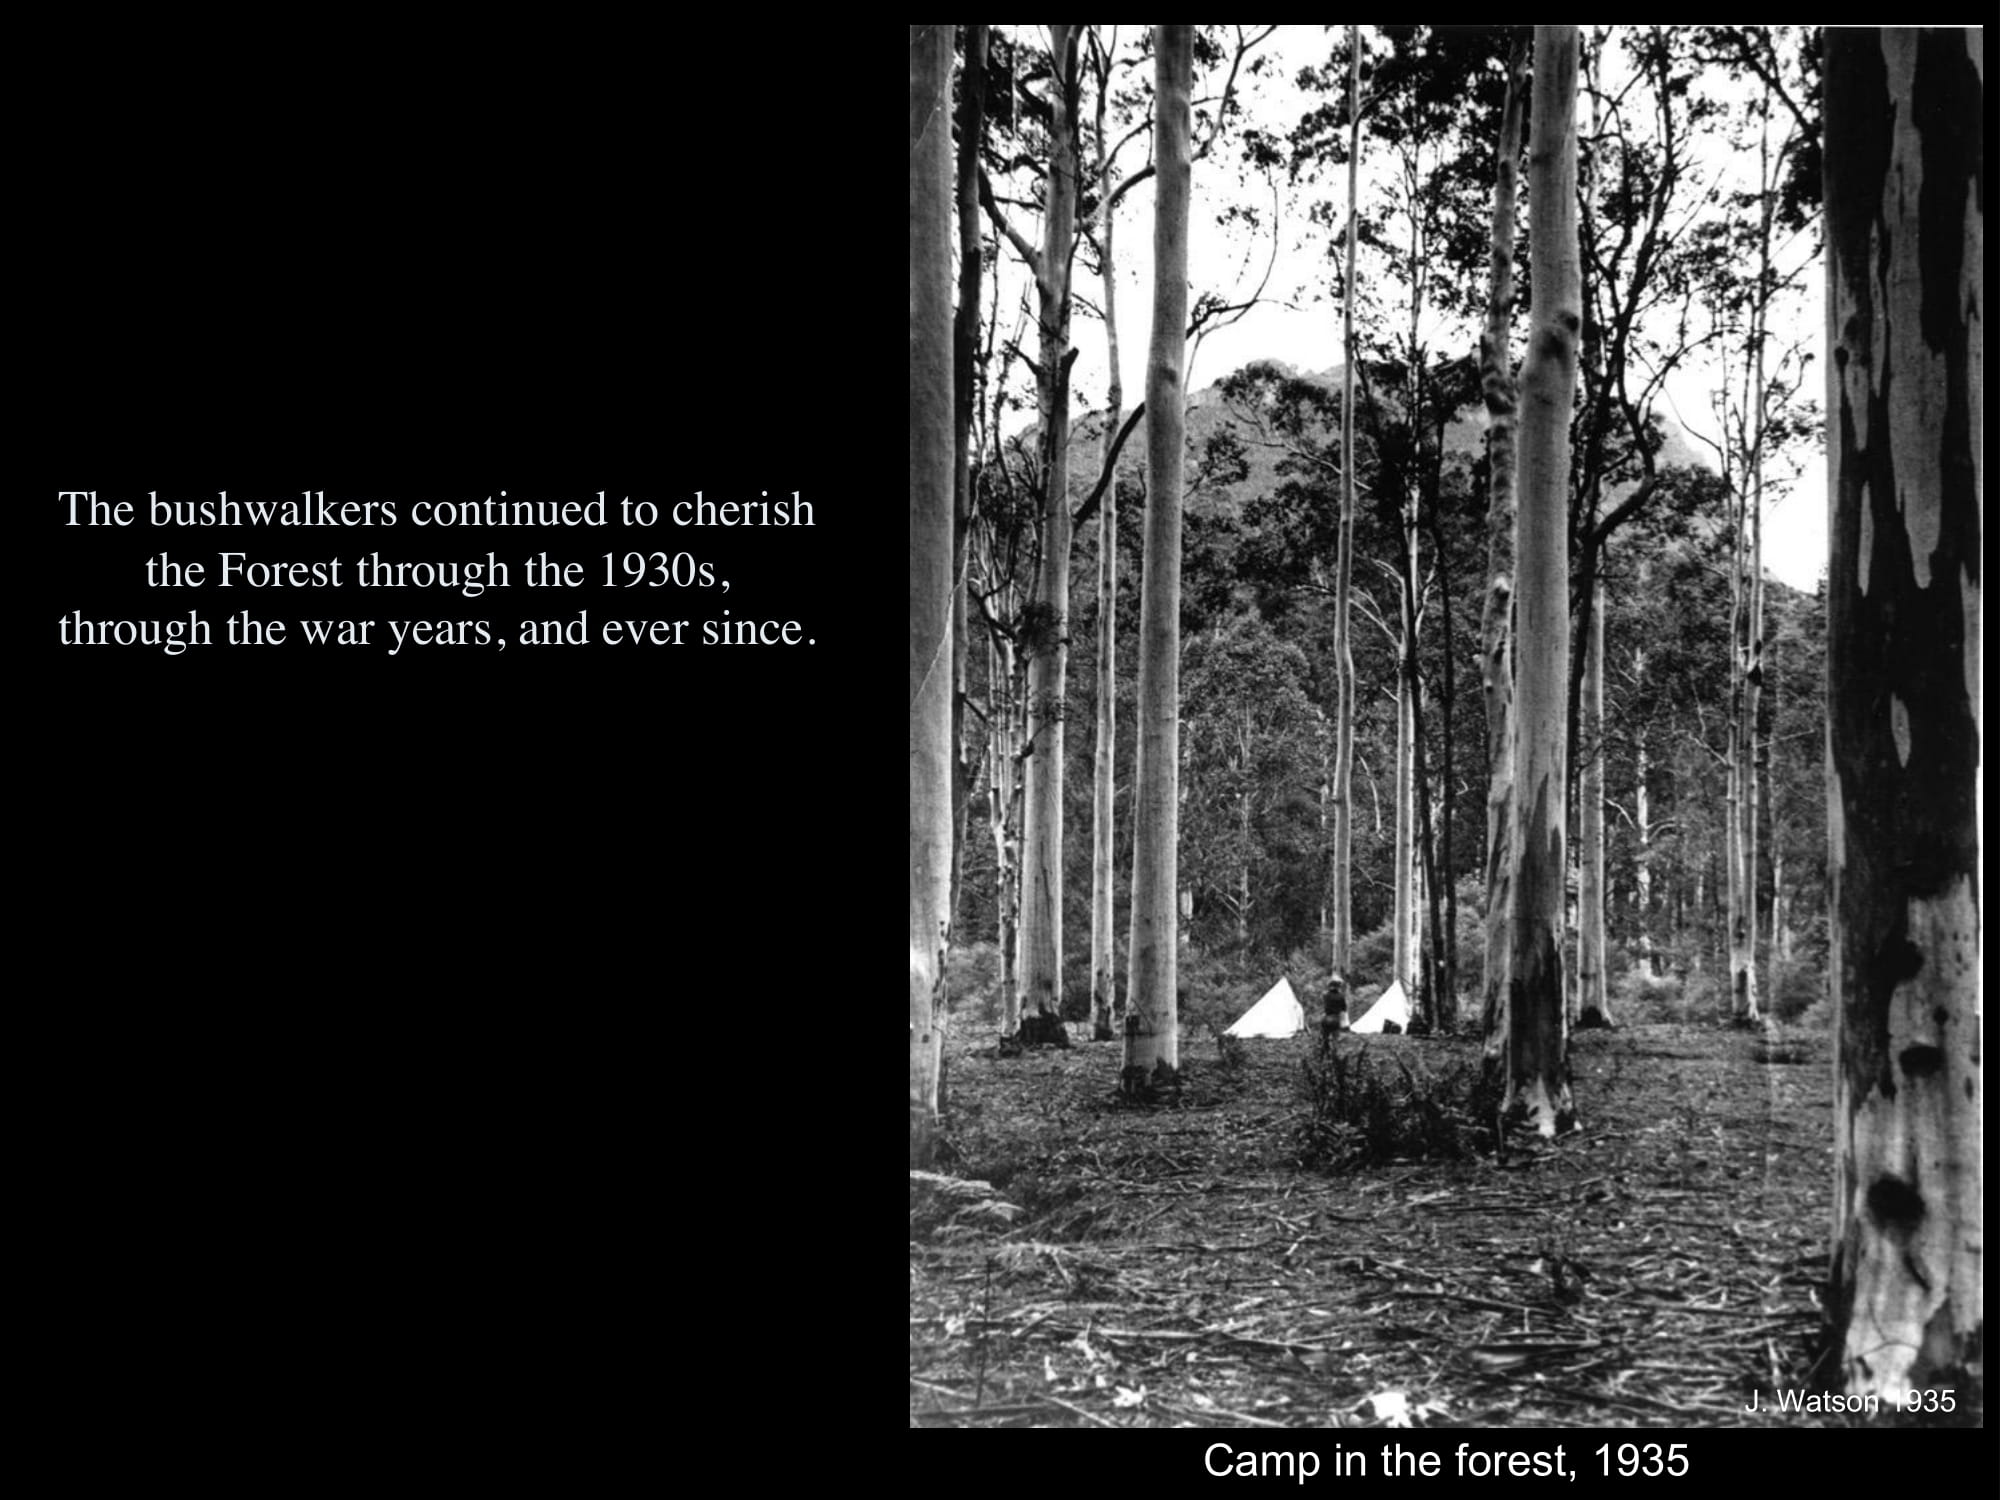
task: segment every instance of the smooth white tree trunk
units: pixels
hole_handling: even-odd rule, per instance
[[[910,27],[911,91],[910,220],[911,259],[910,378],[910,698],[911,818],[910,1146],[912,1166],[928,1165],[935,1148],[940,1060],[938,1021],[944,1010],[952,838],[951,633],[953,524],[953,374],[952,367],[950,86],[952,27]]]
[[[1172,1084],[1178,1075],[1178,959],[1177,944],[1180,537],[1184,463],[1185,392],[1183,386],[1186,332],[1193,28],[1163,25],[1155,29],[1155,162],[1154,300],[1147,374],[1147,489],[1141,607],[1133,885],[1122,1088],[1135,1096]]]

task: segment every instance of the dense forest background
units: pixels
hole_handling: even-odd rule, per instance
[[[1327,909],[1331,886],[1324,800],[1333,713],[1327,590],[1312,580],[1313,549],[1338,506],[1315,455],[1293,452],[1269,412],[1281,401],[1307,406],[1337,402],[1338,372],[1309,376],[1258,364],[1189,397],[1190,488],[1183,570],[1183,815],[1180,870],[1196,972],[1189,999],[1288,973],[1300,990],[1328,972]],[[1677,432],[1664,438],[1662,500],[1606,559],[1606,825],[1611,983],[1626,996],[1711,1008],[1724,1003],[1724,812],[1729,712],[1729,538],[1726,485]],[[1424,453],[1436,468],[1436,511],[1426,517],[1434,569],[1421,644],[1427,766],[1454,765],[1453,782],[1429,786],[1441,878],[1456,883],[1460,983],[1475,984],[1482,907],[1487,769],[1480,697],[1478,594],[1439,599],[1439,575],[1477,583],[1484,558],[1484,464],[1478,423],[1460,415]],[[1768,759],[1758,900],[1774,918],[1759,951],[1775,1013],[1790,1020],[1824,997],[1824,598],[1767,581],[1766,693],[1758,731]],[[1365,623],[1357,632],[1356,985],[1379,989],[1388,981],[1393,903],[1396,643],[1390,630]],[[995,845],[977,829],[965,842],[959,940],[968,950],[965,990],[976,1002],[998,1000]],[[1129,724],[1136,671],[1142,477],[1121,477],[1117,704]],[[1098,680],[1097,532],[1077,539],[1069,684],[1073,723],[1086,727]],[[1066,825],[1089,830],[1094,746],[1085,732],[1066,736]],[[1081,836],[1065,845],[1065,932],[1089,934],[1091,845]],[[1090,949],[1083,943],[1066,952],[1066,1020],[1088,1020]],[[1397,519],[1364,513],[1357,527],[1362,559],[1393,560]],[[1356,586],[1366,614],[1393,621],[1395,605],[1378,580]],[[1131,736],[1117,742],[1117,784],[1130,785]],[[1129,885],[1118,881],[1114,931],[1127,930]],[[1115,841],[1119,868],[1129,868],[1131,830],[1125,819]],[[986,659],[975,652],[970,692],[986,693]],[[1649,807],[1643,844],[1636,805],[1643,773]],[[1103,422],[1091,417],[1078,438],[1093,447]],[[1445,698],[1445,652],[1454,655],[1452,694]],[[1441,832],[1451,820],[1448,867]]]
[[[1788,491],[1819,442],[1816,355],[1817,41],[1806,28],[1613,28],[1587,36],[1583,85],[1585,379],[1572,434],[1575,553],[1591,544],[1604,589],[1604,722],[1587,740],[1569,725],[1571,770],[1601,753],[1608,980],[1613,996],[1699,1009],[1727,1004],[1732,768],[1754,764],[1757,989],[1780,1017],[1806,1014],[1824,994],[1824,600],[1757,566],[1751,532]],[[1489,478],[1477,348],[1487,283],[1493,172],[1511,34],[1502,28],[1381,27],[1363,32],[1361,157],[1377,172],[1359,211],[1355,704],[1352,984],[1363,1001],[1391,979],[1399,778],[1408,782],[1418,899],[1450,909],[1413,942],[1416,984],[1478,985],[1490,770],[1480,668]],[[1281,972],[1314,987],[1331,966],[1328,799],[1336,689],[1330,575],[1340,503],[1342,374],[1337,321],[1325,315],[1327,364],[1315,374],[1256,359],[1188,395],[1182,585],[1181,894],[1188,1020]],[[1024,661],[1035,653],[1043,504],[1030,305],[997,216],[980,224],[982,271],[994,293],[977,350],[964,729],[958,942],[960,1002],[997,1012],[1003,982],[1001,893],[1019,813],[1005,804],[1024,732],[994,725],[1025,713]],[[1258,113],[1260,85],[1277,65],[1260,28],[1197,27],[1197,194],[1227,251],[1192,272],[1194,341],[1260,311],[1281,246],[1318,239],[1326,305],[1345,293],[1339,242],[1347,148],[1344,29],[1325,35],[1321,64],[1274,88],[1298,113]],[[1094,709],[1102,680],[1101,528],[1076,527],[1067,579],[1063,847],[1064,1018],[1090,1018]],[[1072,338],[1103,370],[1108,223],[1124,178],[1144,176],[1145,34],[1092,35],[1085,70],[1105,94],[1081,110],[1104,134],[1082,144]],[[1073,511],[1099,488],[1116,518],[1112,704],[1132,724],[1145,466],[1124,458],[1106,486],[1101,462],[1121,424],[1092,393],[1073,391],[1064,480]],[[983,160],[998,216],[1035,204],[1049,147],[1042,29],[994,29]],[[1403,547],[1413,548],[1414,663],[1420,732],[1398,757]],[[1114,736],[1114,865],[1130,870],[1133,735]],[[1688,371],[1703,372],[1701,433],[1672,416],[1671,391]],[[1647,500],[1597,542],[1588,534],[1651,474]],[[1734,742],[1746,672],[1761,682],[1747,743]],[[1136,145],[1135,160],[1092,180],[1092,152]],[[1127,932],[1129,881],[1116,878],[1111,931]],[[1752,567],[1762,588],[1760,642],[1746,623]],[[1120,455],[1145,452],[1143,416]]]

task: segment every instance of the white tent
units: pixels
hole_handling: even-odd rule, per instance
[[[1236,1037],[1290,1037],[1304,1028],[1304,1011],[1287,978],[1281,977],[1273,987],[1224,1034]]]
[[[1350,1029],[1357,1033],[1382,1033],[1385,1029],[1385,1022],[1392,1023],[1400,1030],[1407,1030],[1410,1019],[1410,1008],[1407,996],[1399,981],[1391,984],[1362,1017],[1351,1025]]]

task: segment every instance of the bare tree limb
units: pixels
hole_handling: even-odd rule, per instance
[[[979,178],[980,202],[992,220],[1014,247],[1017,253],[1038,280],[1042,274],[1040,252],[1010,223],[995,197],[988,176],[982,168]]]
[[[1094,515],[1114,475],[1120,451],[1145,412],[1145,404],[1142,400],[1133,410],[1123,424],[1103,462],[1101,473],[1092,490],[1073,515],[1072,526],[1077,532]]]

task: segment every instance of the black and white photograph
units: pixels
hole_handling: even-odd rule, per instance
[[[1982,27],[1615,25],[910,26],[910,1427],[1207,1429],[1171,1463],[1115,1459],[1126,1477],[1717,1482],[1719,1442],[1819,1449],[1805,1477],[1876,1475],[1877,1446],[1771,1432],[1984,1426],[1981,816],[1985,95]]]

